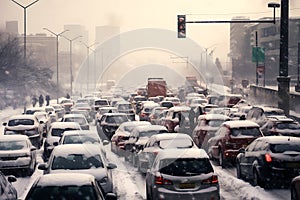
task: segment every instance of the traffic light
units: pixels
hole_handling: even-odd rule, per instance
[[[177,15],[177,19],[178,31],[178,38],[186,38],[186,16],[184,15]]]

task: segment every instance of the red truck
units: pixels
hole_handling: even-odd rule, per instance
[[[148,78],[147,90],[147,94],[148,98],[151,97],[162,96],[166,97],[167,91],[167,86],[166,81],[162,78]]]

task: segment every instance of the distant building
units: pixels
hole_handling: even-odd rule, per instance
[[[256,63],[252,62],[252,47],[256,47],[256,32],[257,34],[257,46],[265,48],[265,81],[267,85],[277,85],[277,77],[279,73],[280,42],[280,21],[278,17],[275,24],[271,23],[263,23],[231,24],[230,29],[230,55],[232,62],[232,79],[239,83],[244,79],[249,80],[251,84],[256,82]],[[290,18],[289,23],[289,73],[292,81],[295,81],[297,70],[297,57],[298,47],[297,45],[300,40],[300,18]],[[270,20],[270,18],[263,18],[259,20]],[[259,81],[260,84],[263,81]]]

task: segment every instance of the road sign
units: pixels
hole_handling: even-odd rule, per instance
[[[252,62],[256,62],[263,63],[265,62],[265,49],[262,47],[252,47]]]

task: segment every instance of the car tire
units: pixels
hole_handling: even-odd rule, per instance
[[[152,200],[150,192],[148,188],[148,186],[146,183],[146,200]]]
[[[291,186],[291,200],[298,200],[297,196],[297,192],[295,186]]]
[[[223,154],[221,150],[219,152],[219,165],[223,168],[225,168],[225,162]]]
[[[253,172],[253,176],[252,183],[250,183],[254,186],[259,186],[263,188],[267,188],[267,187],[269,188],[264,181],[262,181],[257,170],[255,168]]]
[[[241,167],[239,163],[238,162],[237,160],[236,164],[236,168],[237,178],[239,179],[243,179],[242,172],[241,171]]]

